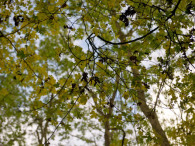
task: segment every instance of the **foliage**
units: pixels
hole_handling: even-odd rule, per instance
[[[0,5],[0,84],[1,136],[0,142],[5,145],[25,145],[25,137],[29,131],[30,126],[35,139],[35,145],[50,145],[56,134],[61,138],[61,142],[74,136],[90,144],[101,145],[100,141],[104,139],[105,145],[166,145],[193,145],[194,131],[194,89],[195,83],[194,74],[194,24],[195,2],[188,0],[156,0],[152,1],[142,0],[87,0],[83,1],[77,0],[66,1],[62,0],[1,0]],[[171,117],[165,114],[173,112]],[[74,135],[75,130],[80,134]],[[87,136],[90,131],[91,137]],[[24,129],[24,124],[28,128]]]

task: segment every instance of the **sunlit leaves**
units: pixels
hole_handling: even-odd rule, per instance
[[[87,118],[94,118],[105,127],[105,122],[109,121],[111,129],[109,129],[115,139],[110,143],[121,145],[122,128],[129,134],[128,130],[129,123],[138,128],[132,135],[139,135],[137,143],[132,142],[131,145],[146,143],[152,145],[157,141],[147,121],[142,121],[142,116],[139,112],[142,100],[146,100],[146,104],[148,104],[152,111],[157,111],[162,108],[170,108],[174,111],[174,106],[179,108],[184,115],[188,114],[189,120],[187,117],[181,120],[186,122],[179,124],[179,119],[175,124],[176,129],[169,129],[169,136],[174,139],[176,132],[182,144],[191,143],[191,136],[189,136],[186,141],[180,137],[186,137],[186,133],[179,129],[180,126],[186,127],[183,129],[192,129],[188,124],[193,113],[193,98],[194,76],[191,72],[193,68],[193,21],[192,14],[194,3],[189,1],[178,1],[174,0],[170,1],[123,1],[117,0],[113,1],[109,0],[99,1],[86,0],[85,2],[77,1],[66,1],[61,0],[41,1],[1,1],[0,22],[1,31],[0,36],[1,45],[0,54],[0,72],[6,80],[6,83],[1,77],[0,93],[2,101],[2,107],[14,105],[6,115],[13,115],[11,111],[16,113],[15,107],[22,104],[20,100],[28,98],[30,103],[24,101],[23,114],[32,113],[32,117],[41,115],[45,124],[49,119],[49,125],[57,126],[60,122],[62,130],[67,130],[66,134],[72,130],[70,124],[76,118],[85,120],[80,126],[80,131],[85,131],[87,123]],[[161,95],[155,104],[155,96],[151,92],[154,88]],[[27,90],[28,94],[24,93],[26,97],[20,97],[20,94],[14,94],[23,89]],[[162,94],[166,95],[167,106],[161,98]],[[143,91],[145,96],[140,99],[138,91]],[[119,43],[128,41],[135,40],[124,45]],[[124,138],[125,144],[130,142],[129,138]],[[99,40],[98,35],[108,41]],[[110,45],[118,41],[119,45]],[[66,120],[59,122],[63,118]],[[161,93],[161,84],[163,85]],[[154,27],[156,30],[152,31]],[[35,120],[38,125],[40,124]]]

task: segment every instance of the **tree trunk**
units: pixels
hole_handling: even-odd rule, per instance
[[[148,119],[152,127],[155,132],[156,136],[160,138],[160,140],[161,146],[170,146],[170,145],[165,133],[160,124],[156,113],[155,111],[152,111],[152,109],[150,109],[146,102],[144,91],[142,89],[138,89],[137,91],[138,99],[140,103],[139,106],[141,110]],[[140,79],[139,77],[139,73],[137,69],[133,69],[133,73],[134,77],[138,79],[138,80]],[[141,79],[140,81],[139,81],[137,81],[141,83]]]
[[[152,127],[155,132],[155,135],[160,138],[160,140],[161,146],[170,146],[169,142],[164,131],[161,126],[158,119],[156,112],[149,108],[148,104],[147,106],[145,95],[144,92],[141,88],[137,90],[138,99],[141,104],[139,104],[139,106],[141,110],[148,119]],[[126,40],[126,37],[130,36],[128,32],[127,35],[123,35],[125,34],[123,33],[120,28],[118,33],[120,41],[123,42],[127,41]],[[132,67],[133,75],[137,80],[137,82],[141,84],[141,76],[140,78],[138,69],[133,69]],[[119,29],[120,27],[120,26],[116,21],[116,25]],[[132,53],[129,49],[129,57],[130,57]],[[131,33],[130,33],[131,36],[133,34]],[[132,62],[131,60],[128,61]],[[130,31],[132,31],[131,29]]]
[[[105,142],[105,146],[110,146],[110,133],[109,129],[110,129],[109,123],[109,119],[106,118],[105,125],[105,136],[104,134]]]

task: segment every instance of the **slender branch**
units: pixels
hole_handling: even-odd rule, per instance
[[[155,28],[146,34],[140,37],[133,40],[128,41],[124,42],[117,43],[111,42],[106,40],[100,36],[97,36],[98,38],[105,42],[109,44],[116,45],[122,45],[134,42],[142,39],[151,34],[159,28],[159,26]],[[181,1],[182,0],[179,0],[177,4],[173,10],[171,11],[171,15],[167,17],[167,20],[166,18],[165,22],[169,20],[172,16],[174,16],[177,9]]]
[[[151,34],[159,28],[160,27],[157,27],[155,28],[146,34],[141,37],[137,38],[136,39],[125,42],[115,43],[111,42],[106,40],[100,36],[97,36],[98,38],[105,42],[109,44],[116,45],[122,45],[134,42],[142,39]]]
[[[124,129],[112,128],[109,129],[112,130],[121,130],[123,133],[122,144],[120,145],[124,146],[125,136],[126,138],[126,131],[125,133]]]
[[[78,100],[82,94],[83,93],[79,94],[79,95],[76,99],[74,103],[72,105],[70,109],[69,109],[61,120],[55,128],[51,135],[49,137],[46,141],[45,144],[48,144],[49,141],[52,137],[59,127],[63,122],[72,110],[74,106],[75,106]]]
[[[160,94],[164,86],[165,82],[161,82],[160,86],[156,99],[155,104],[153,110],[153,112],[155,112],[158,100],[160,98]]]
[[[106,116],[105,115],[102,111],[101,108],[98,108],[98,105],[96,100],[94,99],[97,98],[97,97],[93,91],[87,88],[88,91],[91,95],[95,104],[97,112],[98,111],[102,116]]]

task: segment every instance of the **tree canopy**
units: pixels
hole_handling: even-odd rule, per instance
[[[187,0],[65,0],[0,0],[0,7],[0,122],[0,143],[6,146],[17,145],[54,145],[54,141],[59,145],[66,145],[69,139],[69,145],[73,145],[73,136],[89,145],[122,146],[131,145],[159,145],[163,146],[176,145],[193,145],[195,136],[195,117],[194,113],[195,95],[195,88],[194,40],[195,28],[194,24],[195,18],[195,1]],[[26,143],[30,138],[32,143]]]

